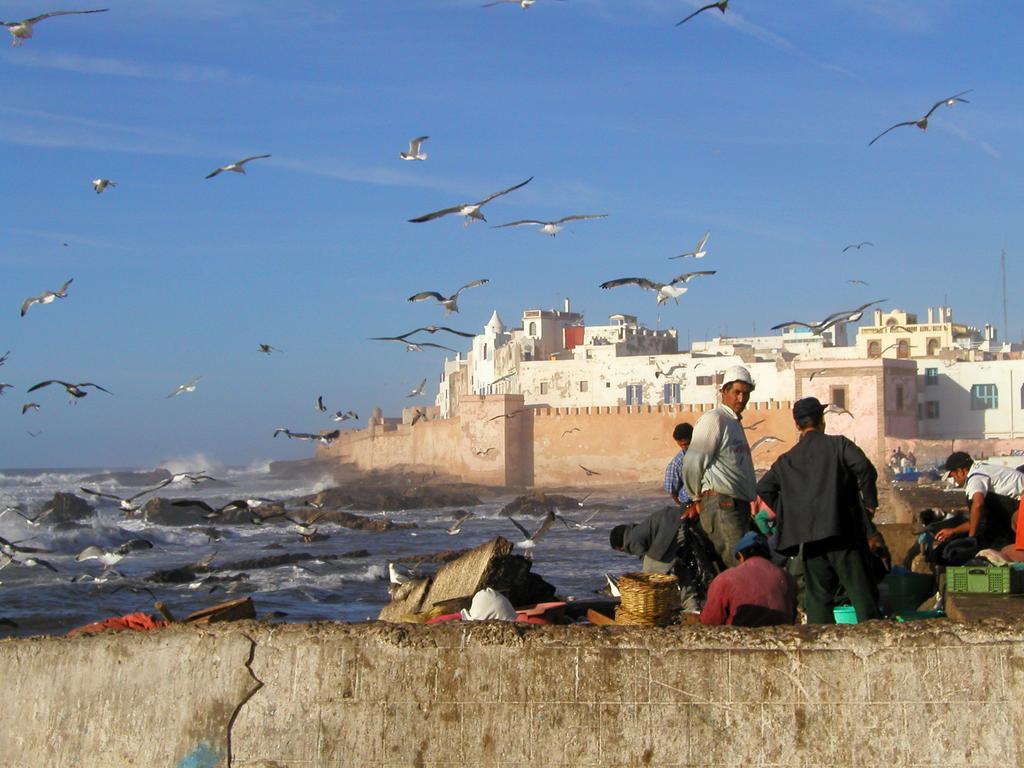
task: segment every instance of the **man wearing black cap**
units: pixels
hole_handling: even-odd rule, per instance
[[[956,534],[966,534],[971,537],[977,537],[978,549],[993,548],[998,549],[1014,541],[1015,516],[1024,490],[1024,474],[1013,468],[987,462],[973,461],[968,453],[958,451],[951,454],[946,460],[944,468],[957,487],[963,487],[970,506],[969,522],[938,531],[935,537],[937,543],[942,543]]]
[[[877,506],[876,469],[859,448],[844,436],[824,434],[824,407],[816,398],[808,397],[794,403],[793,414],[800,437],[796,445],[779,457],[757,485],[758,494],[776,513],[779,552],[792,557],[802,553],[805,576],[805,609],[809,623],[822,624],[833,623],[837,593],[842,589],[855,607],[859,621],[880,617],[876,587],[870,575],[867,562],[868,548],[865,513],[872,517]]]

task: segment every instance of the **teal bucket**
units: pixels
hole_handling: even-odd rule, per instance
[[[833,611],[836,624],[857,624],[858,620],[855,607],[851,605],[835,606]]]

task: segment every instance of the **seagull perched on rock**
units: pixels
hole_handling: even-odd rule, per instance
[[[64,387],[68,394],[75,400],[85,397],[88,393],[81,388],[85,387],[91,387],[107,393],[108,394],[113,394],[108,390],[101,386],[90,382],[86,382],[75,384],[65,382],[58,380],[47,380],[31,387],[26,391],[31,392],[40,389],[52,384],[58,384]]]
[[[67,15],[88,14],[106,12],[110,9],[96,9],[94,10],[68,11],[57,11],[44,13],[21,21],[0,21],[0,25],[7,27],[13,37],[12,46],[20,46],[28,39],[33,37],[33,26],[37,23],[48,18]]]
[[[208,174],[205,178],[208,179],[212,178],[223,172],[228,171],[246,174],[245,164],[257,159],[271,158],[271,154],[260,154],[262,155],[251,156],[229,164],[220,167]]]
[[[109,187],[117,187],[117,182],[103,178],[93,179],[91,183],[95,190],[96,194],[101,194]]]
[[[465,290],[483,285],[488,283],[489,279],[476,279],[462,286],[450,296],[446,297],[435,291],[426,291],[417,293],[409,297],[408,301],[413,302],[434,299],[444,307],[446,317],[452,313],[456,313],[459,311],[457,303],[458,298],[461,292]]]
[[[409,220],[410,223],[421,223],[442,217],[449,214],[457,214],[464,217],[464,225],[468,226],[474,219],[487,222],[481,210],[484,204],[518,189],[529,183],[533,176],[518,184],[495,193],[478,202],[472,203],[463,203],[420,216]]]
[[[908,126],[915,126],[923,131],[927,130],[929,119],[936,110],[942,106],[952,107],[957,103],[969,103],[968,100],[961,98],[965,94],[970,93],[972,88],[936,102],[924,116],[918,119],[900,122],[888,128],[869,142],[869,146],[873,145],[877,140],[889,132],[899,127]]]
[[[397,586],[411,581],[413,577],[411,573],[400,569],[392,562],[388,562],[389,580],[391,584]]]
[[[429,139],[429,136],[421,136],[410,140],[408,151],[400,152],[400,158],[407,161],[425,161],[428,157],[427,153],[421,151],[421,146],[423,142]]]
[[[55,291],[46,291],[39,296],[27,298],[22,305],[20,314],[23,318],[32,305],[37,304],[43,305],[52,303],[57,299],[63,299],[67,297],[68,289],[74,278],[71,278],[63,284],[61,288]]]
[[[729,0],[717,0],[719,1],[702,6],[677,23],[675,26],[680,26],[702,12],[708,10],[717,8],[719,10],[724,14],[727,9]]]
[[[705,247],[710,235],[710,231],[707,231],[698,242],[694,250],[675,256],[669,257],[669,259],[678,259],[691,257],[697,259],[703,259],[706,255]]]
[[[607,217],[607,214],[587,214],[585,215],[574,215],[566,216],[554,221],[534,220],[520,220],[494,226],[493,228],[504,228],[524,226],[535,226],[539,227],[538,232],[544,235],[555,236],[563,229],[562,225],[569,221],[595,219]]]
[[[657,292],[656,301],[658,305],[664,304],[669,298],[674,299],[678,305],[678,298],[688,290],[686,286],[678,287],[680,283],[686,283],[698,276],[712,275],[716,274],[716,270],[707,270],[703,271],[688,272],[674,278],[667,283],[660,283],[652,281],[646,278],[638,277],[621,278],[605,282],[599,285],[603,290],[626,285],[632,284],[644,289]]]
[[[172,398],[180,394],[194,392],[201,377],[195,377],[189,381],[178,386],[172,393],[167,396],[167,399]]]

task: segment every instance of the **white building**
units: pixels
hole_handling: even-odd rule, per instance
[[[1024,359],[978,361],[918,361],[919,379],[919,433],[922,438],[945,439],[1024,438]]]

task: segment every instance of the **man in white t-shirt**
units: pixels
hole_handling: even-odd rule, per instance
[[[1024,489],[1024,473],[998,464],[972,460],[969,454],[962,452],[955,452],[948,457],[944,466],[950,477],[958,487],[963,487],[970,507],[969,520],[961,525],[941,530],[936,535],[936,543],[942,543],[957,533],[965,533],[969,536],[977,537],[979,548],[1000,548],[1015,541],[1016,514]]]

